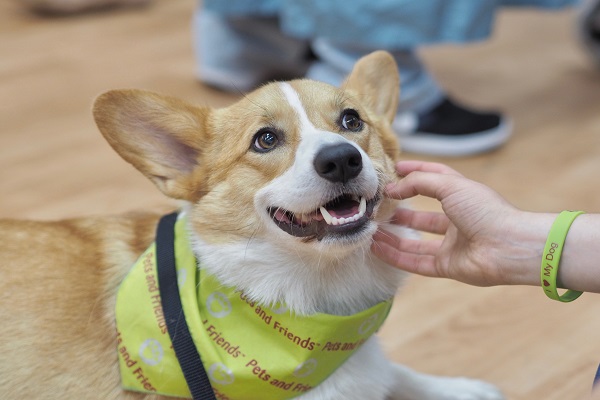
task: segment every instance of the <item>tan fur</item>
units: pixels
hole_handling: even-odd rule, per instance
[[[126,214],[112,217],[88,218],[52,222],[0,221],[0,399],[82,399],[155,398],[120,390],[113,311],[117,287],[137,258],[152,241],[158,214]],[[188,201],[192,206],[192,220],[197,233],[205,239],[218,243],[236,237],[250,238],[262,229],[260,221],[250,212],[255,192],[289,168],[299,139],[294,115],[277,86],[273,84],[261,88],[229,107],[217,110],[189,105],[177,99],[137,90],[112,91],[99,97],[94,108],[94,115],[101,132],[116,151],[145,175],[167,196]],[[357,142],[390,178],[393,174],[393,162],[398,156],[398,145],[388,125],[395,112],[398,82],[395,65],[389,55],[379,52],[362,61],[341,89],[310,81],[301,80],[290,82],[305,104],[311,121],[320,128],[335,132],[340,130],[334,123],[341,110],[348,107],[356,108],[369,126],[364,133],[343,133],[346,137]],[[277,150],[263,155],[249,150],[253,135],[264,125],[286,131],[286,144]],[[394,204],[387,202],[381,212],[389,213]],[[381,94],[382,88],[389,88],[389,93]],[[365,79],[375,83],[364,86]]]
[[[0,318],[3,322],[0,333],[0,397],[6,399],[115,398],[119,395],[118,386],[119,379],[115,347],[115,329],[113,311],[114,298],[118,285],[132,264],[153,239],[153,230],[158,216],[149,214],[131,214],[119,217],[91,218],[51,222],[37,222],[6,220],[0,221],[0,254],[2,258],[0,273]]]

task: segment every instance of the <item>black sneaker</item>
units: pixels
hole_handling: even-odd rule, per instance
[[[579,37],[582,43],[596,62],[600,63],[600,0],[587,0],[582,3],[579,17],[577,22],[579,34]]]
[[[446,98],[426,114],[419,115],[408,112],[399,112],[392,125],[399,137],[401,147],[404,151],[429,155],[454,157],[471,155],[486,152],[494,149],[505,143],[512,133],[511,123],[501,114],[493,112],[481,112],[467,109]]]

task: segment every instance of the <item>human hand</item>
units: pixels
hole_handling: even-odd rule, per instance
[[[389,264],[410,272],[432,277],[449,278],[477,286],[487,286],[503,284],[535,284],[538,278],[536,269],[519,267],[531,264],[531,260],[538,260],[542,249],[538,249],[540,240],[536,235],[539,230],[539,225],[534,213],[525,213],[515,208],[497,193],[486,186],[468,179],[449,167],[441,164],[411,161],[397,163],[397,172],[403,179],[386,187],[388,196],[397,199],[405,199],[420,195],[437,199],[441,204],[444,213],[416,211],[400,208],[394,214],[391,223],[408,227],[420,231],[443,235],[442,240],[416,240],[400,238],[382,228],[374,236],[372,252]],[[529,229],[522,223],[538,225]],[[514,236],[518,229],[519,237]]]

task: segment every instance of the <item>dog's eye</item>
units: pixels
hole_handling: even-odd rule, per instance
[[[345,109],[342,113],[340,120],[340,124],[342,128],[349,131],[356,132],[362,130],[363,122],[356,111],[351,109]]]
[[[262,152],[266,152],[271,150],[275,148],[279,143],[279,139],[278,135],[274,131],[265,129],[266,130],[260,130],[254,137],[252,146],[255,151]]]

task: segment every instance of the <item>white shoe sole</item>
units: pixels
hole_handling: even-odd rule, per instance
[[[503,117],[496,128],[477,133],[461,135],[444,135],[421,132],[410,133],[398,132],[400,146],[403,151],[420,154],[449,157],[459,157],[473,155],[488,152],[501,146],[507,142],[512,133],[513,123],[508,119]]]

